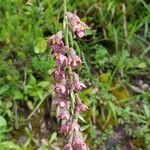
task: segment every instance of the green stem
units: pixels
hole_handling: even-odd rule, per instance
[[[67,47],[68,46],[69,48],[68,35],[68,28],[66,14],[67,10],[66,7],[66,0],[62,0],[64,1],[64,14],[63,27],[65,39],[65,43]]]
[[[65,39],[65,45],[69,48],[68,32],[68,24],[66,16],[67,9],[66,6],[66,0],[63,0],[64,4],[64,17],[63,24],[63,28]],[[71,110],[72,114],[74,114],[74,109],[75,107],[74,103],[75,105],[75,94],[72,90],[70,94],[71,102],[71,107],[72,105]],[[73,79],[72,75],[73,75],[71,66],[69,64],[68,69],[68,70],[70,77],[70,83],[73,83]],[[68,50],[67,54],[69,57],[70,54]]]

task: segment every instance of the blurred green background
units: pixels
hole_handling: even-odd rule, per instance
[[[83,115],[80,121],[86,142],[91,150],[150,150],[150,62],[149,58],[150,54],[150,2],[147,0],[68,0],[67,5],[68,11],[76,13],[91,29],[86,32],[87,36],[82,39],[76,39],[73,46],[82,59],[84,64],[79,72],[82,79],[88,87],[80,95],[89,108]],[[53,82],[51,78],[51,74],[55,66],[51,53],[51,49],[48,48],[47,43],[48,37],[62,29],[63,11],[63,0],[0,0],[0,150],[15,150],[19,149],[28,150],[57,150],[62,149],[62,137],[57,132],[57,123],[53,109],[51,107],[51,99]]]

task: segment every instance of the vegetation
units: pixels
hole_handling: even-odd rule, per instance
[[[81,100],[89,107],[79,119],[79,120],[86,144],[89,146],[90,150],[100,150],[104,149],[111,150],[123,150],[127,149],[136,150],[150,150],[150,66],[149,54],[150,48],[150,2],[146,0],[68,0],[67,4],[67,8],[71,13],[75,12],[90,28],[87,32],[84,38],[69,41],[83,61],[82,69],[78,69],[78,73],[88,88],[84,90],[80,93]],[[0,149],[3,150],[57,150],[62,149],[63,141],[63,136],[58,131],[59,124],[56,119],[55,111],[52,106],[53,84],[54,82],[51,75],[56,65],[51,54],[51,50],[47,45],[47,41],[50,36],[63,29],[62,23],[63,17],[63,9],[62,1],[58,0],[0,0],[0,96]],[[73,39],[69,33],[70,39]]]

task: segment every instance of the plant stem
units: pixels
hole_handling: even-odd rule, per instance
[[[63,0],[64,4],[64,17],[63,24],[63,28],[65,39],[65,43],[68,49],[67,54],[69,57],[70,55],[69,48],[68,33],[68,25],[66,15],[67,10],[66,5],[66,0]],[[75,100],[75,94],[72,90],[70,93],[71,103],[71,107],[72,105],[71,109],[71,113],[74,114],[74,112],[75,104],[74,106]],[[68,70],[70,77],[70,83],[72,84],[73,83],[73,79],[72,75],[73,75],[71,66],[69,64],[68,69]]]
[[[66,46],[68,46],[69,48],[68,35],[68,28],[66,16],[67,9],[66,8],[66,0],[62,0],[64,1],[64,14],[63,27],[64,32],[65,42]]]

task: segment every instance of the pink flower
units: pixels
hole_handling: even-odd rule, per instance
[[[67,101],[64,99],[60,98],[55,100],[56,102],[54,103],[58,105],[62,108],[65,107],[67,105]]]
[[[88,107],[84,104],[80,102],[80,103],[77,104],[76,108],[76,112],[80,113],[81,112],[85,111]]]
[[[63,149],[64,150],[73,150],[73,149],[70,143],[68,144],[66,144]]]
[[[81,22],[79,17],[77,15],[70,13],[72,12],[67,12],[66,14],[69,22],[72,26],[76,25],[76,24]]]
[[[67,63],[67,57],[64,55],[60,53],[57,54],[57,53],[54,54],[56,61],[56,63],[59,65],[66,65]]]
[[[60,128],[60,133],[66,135],[69,131],[69,125],[62,125]]]
[[[75,68],[82,63],[82,62],[79,56],[75,55],[71,56],[68,58],[68,64],[71,65],[72,68]]]
[[[86,144],[83,142],[79,136],[74,136],[72,144],[73,144],[73,149],[76,150],[87,150]]]
[[[85,37],[85,30],[89,28],[88,27],[85,23],[81,21],[79,17],[74,14],[73,14],[69,12],[66,13],[68,14],[66,14],[71,27],[74,33],[77,37],[82,38],[84,35]]]
[[[76,35],[80,38],[81,38],[85,36],[85,32],[81,30],[77,31],[76,30]]]
[[[79,75],[77,73],[73,72],[73,81],[74,81],[71,86],[71,90],[73,90],[77,92],[82,90],[83,88],[87,88],[86,87],[84,83],[79,81]]]
[[[80,91],[84,88],[86,88],[85,84],[83,82],[78,81],[74,82],[71,86],[71,90],[76,91],[76,92]]]
[[[81,38],[85,36],[85,30],[89,28],[88,27],[84,22],[79,22],[81,23],[77,23],[79,24],[75,26],[74,29],[74,33],[75,33],[77,37]]]
[[[64,94],[66,92],[66,88],[64,84],[58,83],[55,85],[54,91],[55,89],[55,92]]]
[[[69,120],[70,116],[68,111],[61,111],[58,116],[58,118],[60,118],[62,120]]]
[[[66,78],[66,75],[64,71],[60,70],[60,68],[58,68],[52,73],[53,75],[54,80],[59,80],[59,81]]]
[[[76,122],[72,122],[74,123],[70,124],[70,129],[71,131],[75,131],[78,132],[80,128],[79,124],[76,123]]]
[[[59,32],[49,38],[48,41],[49,46],[52,48],[54,53],[61,53],[59,52],[63,53],[65,50],[64,44],[62,40],[62,31],[59,31]]]

